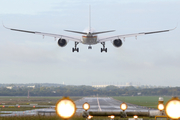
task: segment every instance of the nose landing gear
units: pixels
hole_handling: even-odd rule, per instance
[[[88,46],[88,49],[92,49],[92,46]]]
[[[101,52],[103,52],[103,51],[107,52],[107,48],[105,48],[105,42],[100,43],[103,45],[103,48],[101,48]]]

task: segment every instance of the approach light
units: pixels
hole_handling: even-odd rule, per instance
[[[91,119],[93,116],[89,115],[87,119]]]
[[[116,117],[113,115],[107,117],[110,117],[108,118],[114,119]]]
[[[134,115],[133,118],[136,119],[139,117],[136,115]]]
[[[164,109],[164,103],[163,105],[164,101],[163,97],[159,97],[158,104],[157,108],[161,111],[165,110]]]
[[[90,104],[86,102],[85,102],[82,107],[83,107],[83,109],[87,111],[89,108],[90,110]]]
[[[164,101],[163,97],[159,97],[158,103],[161,104],[162,102],[162,105]]]
[[[180,112],[180,101],[178,97],[174,97],[168,101],[165,107],[165,109],[166,115],[172,119],[179,119],[180,117],[179,110]]]
[[[162,104],[158,104],[157,108],[161,111],[164,110],[164,104],[160,103]]]
[[[68,97],[63,97],[63,98],[59,100],[56,104],[55,111],[56,109],[56,114],[63,119],[68,119],[74,116],[74,115],[76,111],[76,106],[73,100],[72,100]]]
[[[126,103],[123,102],[120,106],[121,110],[125,111],[128,107]]]

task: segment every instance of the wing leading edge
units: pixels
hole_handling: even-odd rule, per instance
[[[73,37],[62,35],[49,33],[39,32],[33,31],[23,30],[19,29],[9,28],[3,25],[6,29],[9,29],[14,31],[23,32],[35,34],[39,35],[52,37],[57,38],[66,38],[72,41],[79,42],[81,43],[81,39]]]
[[[99,40],[98,42],[101,43],[101,42],[112,41],[110,40],[115,39],[119,38],[117,39],[123,38],[124,39],[128,37],[136,37],[141,35],[145,35],[158,33],[167,32],[171,31],[177,28],[177,25],[175,28],[166,30],[155,31],[149,32],[145,32],[130,34],[118,35],[116,36],[108,37],[100,39]]]

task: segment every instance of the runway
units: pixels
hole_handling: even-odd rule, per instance
[[[75,102],[77,110],[76,109],[76,114],[80,114],[85,110],[82,107],[82,105],[86,102],[88,102],[90,105],[90,109],[87,111],[94,111],[92,112],[99,111],[114,112],[123,111],[120,108],[120,104],[123,102],[114,99],[110,97],[85,97],[81,99],[76,101]],[[0,114],[0,116],[19,116],[34,115],[38,115],[38,112],[43,114],[46,115],[51,115],[55,114],[55,106],[53,106],[49,108],[38,109],[23,111],[1,111],[1,113],[7,113],[5,114]],[[146,112],[150,110],[148,108],[127,103],[128,107],[126,111],[136,111],[141,112],[139,111]]]
[[[87,111],[105,111],[112,112],[123,111],[120,108],[120,106],[122,102],[114,99],[110,97],[85,97],[75,102],[76,103],[77,111],[77,112],[81,112],[84,111],[82,107],[82,105],[86,102],[88,102],[90,105],[90,109]],[[131,104],[128,104],[127,102],[128,107],[126,111],[147,111],[150,109],[145,107],[144,107]]]

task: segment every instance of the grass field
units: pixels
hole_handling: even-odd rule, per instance
[[[41,105],[55,105],[58,100],[62,98],[63,97],[29,97],[31,98],[24,97],[20,96],[22,97],[17,97],[11,96],[13,97],[9,96],[7,97],[5,96],[1,96],[0,99],[0,104],[13,105],[19,104],[22,105],[36,104]],[[71,99],[75,101],[82,98],[83,97],[70,97]]]
[[[55,106],[58,100],[62,98],[63,97],[29,97],[31,98],[23,97],[17,97],[11,96],[13,97],[9,96],[8,97],[6,96],[1,96],[0,98],[0,110],[3,111],[23,111],[27,110],[38,109],[36,106],[36,108],[30,107],[32,108],[28,107],[30,108],[26,107],[22,107],[18,108],[19,107],[15,107],[9,108],[11,107],[4,107],[6,108],[1,107],[1,106],[6,105],[17,105],[15,104],[24,105],[36,104],[41,105],[50,105]],[[83,97],[70,97],[71,99],[75,101],[82,98]]]
[[[112,98],[119,100],[120,101],[121,101],[137,105],[144,106],[151,108],[157,108],[159,96],[119,96],[117,97],[118,96]],[[164,98],[164,105],[169,99],[170,101],[171,97],[166,96],[162,97]]]

